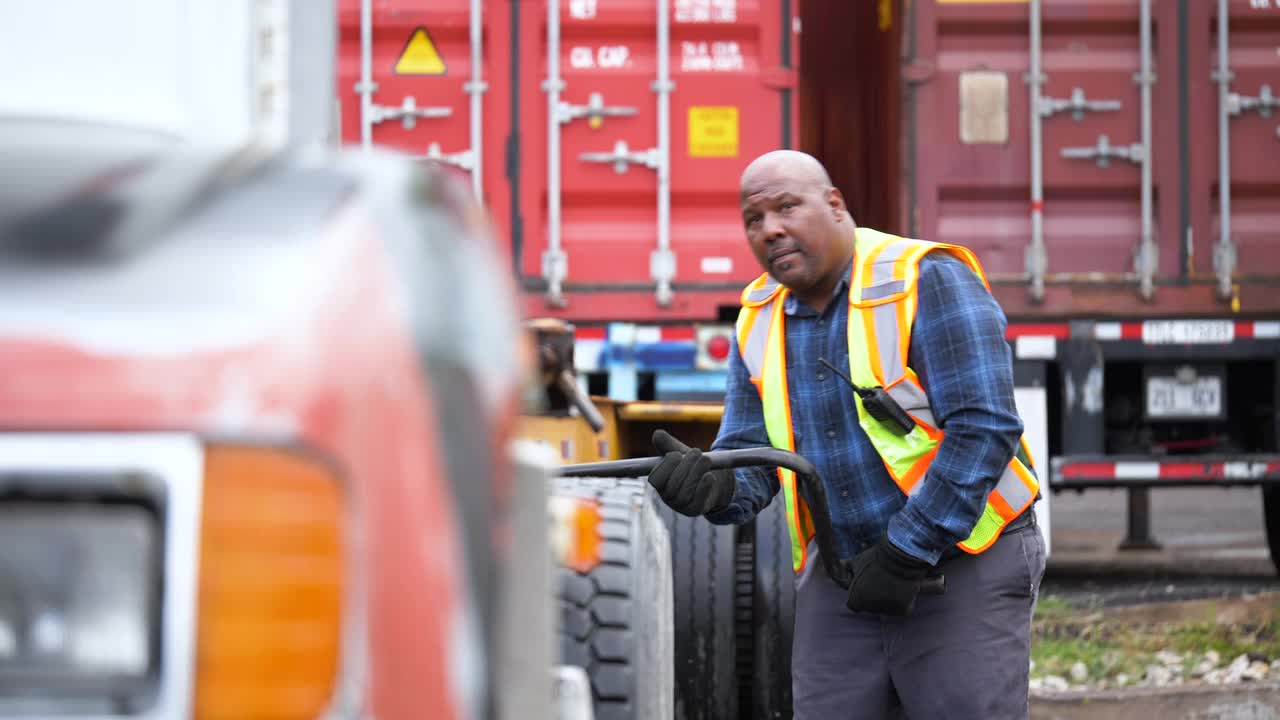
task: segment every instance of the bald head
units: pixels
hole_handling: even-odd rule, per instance
[[[742,174],[740,184],[740,207],[748,242],[762,268],[814,309],[825,309],[853,254],[855,225],[846,208],[841,193],[833,186],[825,169],[817,159],[802,152],[782,150],[768,153],[754,159]]]
[[[832,186],[829,175],[821,163],[811,155],[796,150],[778,150],[763,154],[751,162],[741,175],[740,186],[740,194],[744,198],[756,192],[762,185],[780,181],[801,191],[815,190],[824,191]]]

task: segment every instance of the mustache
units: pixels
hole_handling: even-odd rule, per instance
[[[768,260],[771,262],[781,256],[790,253],[799,253],[800,249],[795,246],[788,246],[776,248],[769,253]]]

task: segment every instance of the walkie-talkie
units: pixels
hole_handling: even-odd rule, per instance
[[[819,361],[846,382],[859,396],[866,411],[877,421],[888,425],[890,429],[903,435],[910,433],[916,426],[914,419],[881,387],[867,388],[858,386],[847,376],[824,358],[820,357]]]

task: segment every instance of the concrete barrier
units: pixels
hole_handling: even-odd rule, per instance
[[[1034,720],[1280,720],[1280,681],[1216,686],[1183,686],[1164,688],[1138,688],[1125,690],[1085,691],[1056,694],[1052,697],[1032,695],[1030,717]]]

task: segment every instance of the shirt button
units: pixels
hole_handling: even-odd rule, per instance
[[[820,381],[825,380],[825,374],[821,372],[820,372],[818,373],[817,374],[817,379]]]
[[[826,436],[829,438],[835,438],[837,434],[835,430],[833,429],[828,429],[826,432]]]
[[[847,498],[849,495],[848,491],[846,490],[841,492],[841,496]]]

